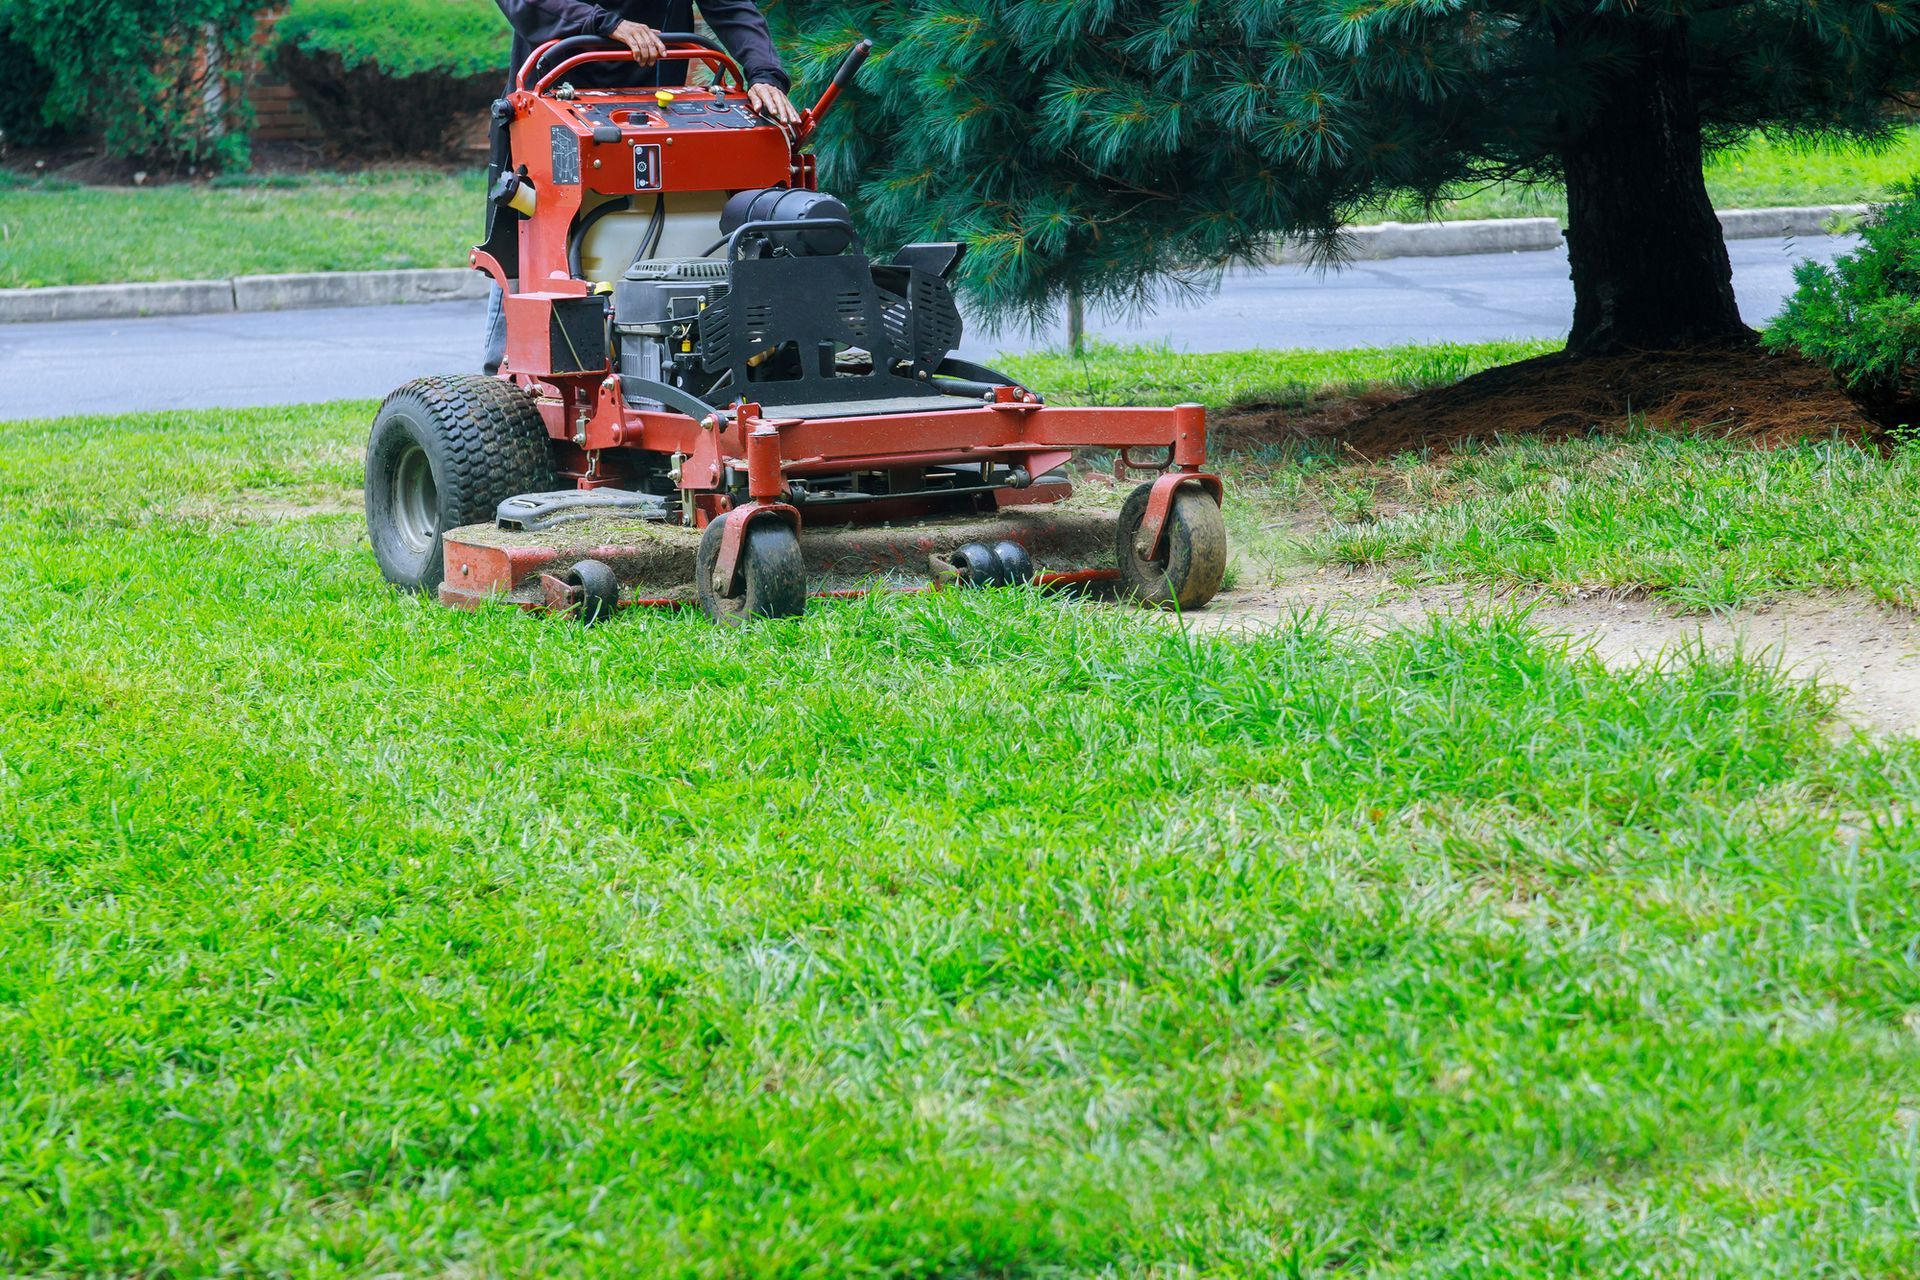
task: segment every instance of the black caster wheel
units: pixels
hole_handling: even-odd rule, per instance
[[[1211,601],[1223,584],[1227,560],[1226,534],[1221,509],[1213,497],[1193,484],[1176,490],[1170,508],[1163,547],[1158,558],[1143,558],[1136,543],[1153,487],[1150,483],[1139,486],[1124,503],[1118,527],[1116,557],[1122,588],[1138,602],[1151,607],[1186,610],[1197,609]]]
[[[754,618],[782,618],[802,615],[806,604],[806,576],[798,539],[791,528],[777,518],[760,518],[746,528],[735,582],[717,585],[713,577],[726,522],[734,518],[731,514],[711,521],[702,535],[696,560],[696,594],[702,611],[718,626],[739,626]]]
[[[562,577],[567,586],[578,591],[580,598],[572,614],[582,625],[593,625],[611,618],[618,608],[620,587],[613,570],[603,562],[590,559],[575,563]]]
[[[995,543],[991,549],[991,553],[997,563],[999,571],[996,581],[998,585],[1022,585],[1032,581],[1035,576],[1035,567],[1028,551],[1019,544],[1006,539]]]
[[[1001,567],[992,550],[982,544],[971,543],[960,546],[949,555],[948,561],[954,570],[958,584],[969,587],[982,587],[998,584]]]

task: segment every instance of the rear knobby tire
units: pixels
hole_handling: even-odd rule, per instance
[[[1160,556],[1151,560],[1140,557],[1135,543],[1152,493],[1150,483],[1137,487],[1123,506],[1117,532],[1116,556],[1122,586],[1129,595],[1144,606],[1184,610],[1200,609],[1215,596],[1223,584],[1227,561],[1226,533],[1220,506],[1211,495],[1192,483],[1176,489],[1169,512],[1165,541]]]
[[[733,515],[711,520],[702,535],[696,559],[696,594],[701,608],[717,626],[739,626],[754,618],[779,618],[803,614],[806,602],[806,576],[798,539],[791,528],[778,518],[757,518],[745,531],[739,582],[731,594],[721,594],[712,581],[726,522]]]
[[[405,590],[420,591],[438,588],[444,575],[443,535],[450,529],[491,520],[500,501],[519,494],[551,490],[555,485],[548,435],[532,396],[510,382],[480,374],[418,378],[391,394],[379,409],[369,439],[365,469],[365,502],[369,534],[374,554],[386,579]]]

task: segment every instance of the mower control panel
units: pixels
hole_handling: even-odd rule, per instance
[[[723,193],[745,188],[812,185],[811,157],[799,154],[794,134],[755,113],[743,89],[698,85],[551,93],[516,92],[512,95],[511,152],[523,160],[524,175],[543,210],[564,210],[566,215],[525,230],[536,237],[552,235],[553,245],[542,261],[564,262],[575,220],[591,202],[583,198],[585,191],[607,196],[684,192]],[[567,265],[546,267],[565,277]]]
[[[756,127],[763,122],[745,105],[719,101],[710,102],[688,101],[674,103],[668,109],[677,125],[691,125],[697,127],[742,128]]]
[[[769,124],[745,103],[716,98],[672,97],[664,93],[658,96],[665,100],[648,107],[621,106],[589,106],[579,111],[580,116],[588,125],[602,127],[696,129],[743,129],[761,127]]]

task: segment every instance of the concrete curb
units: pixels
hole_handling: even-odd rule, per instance
[[[1559,221],[1552,218],[1470,220],[1413,224],[1390,222],[1349,228],[1342,234],[1337,261],[1367,261],[1406,257],[1453,256],[1490,253],[1539,251],[1557,248],[1563,240]],[[1311,246],[1290,239],[1282,244],[1272,260],[1281,263],[1300,263],[1315,260]]]
[[[235,311],[263,311],[326,307],[424,303],[472,299],[486,296],[487,278],[474,269],[456,269],[256,275],[233,278]]]
[[[482,274],[467,268],[241,276],[230,279],[0,290],[0,324],[95,319],[109,319],[453,301],[484,298],[488,282]],[[1351,228],[1343,237],[1346,261],[1554,250],[1564,242],[1559,222],[1551,217],[1408,224],[1394,222]],[[1824,235],[1834,222],[1852,223],[1868,212],[1869,205],[1851,204],[1721,211],[1718,216],[1728,239]],[[1274,262],[1295,263],[1311,260],[1307,247],[1289,240],[1270,257]]]
[[[1558,218],[1513,218],[1410,224],[1392,222],[1349,228],[1342,237],[1343,261],[1368,261],[1396,258],[1558,250],[1564,239]],[[1849,204],[1718,211],[1718,215],[1726,239],[1747,239],[1825,235],[1835,222],[1851,225],[1870,211],[1870,205]],[[1282,264],[1312,261],[1311,248],[1297,241],[1287,241],[1271,259]]]
[[[0,324],[95,319],[110,319],[452,301],[485,297],[487,279],[469,268],[239,276],[230,279],[0,290]]]
[[[125,284],[98,286],[72,286],[0,290],[0,322],[59,321],[149,315],[161,316],[229,312],[233,310],[232,281],[215,280]]]
[[[1727,239],[1812,236],[1830,234],[1829,227],[1837,222],[1851,228],[1870,212],[1871,206],[1864,204],[1848,204],[1719,211],[1718,216]]]

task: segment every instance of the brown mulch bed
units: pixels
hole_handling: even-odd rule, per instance
[[[1378,459],[1409,451],[1447,452],[1463,440],[1521,436],[1550,439],[1625,429],[1635,417],[1654,427],[1707,432],[1768,447],[1811,438],[1872,439],[1881,435],[1883,423],[1839,389],[1826,371],[1802,359],[1751,345],[1580,357],[1557,353],[1491,369],[1449,386],[1400,397],[1386,394],[1321,402],[1308,407],[1249,406],[1223,411],[1210,420],[1210,437],[1226,449],[1308,440],[1337,440],[1364,457]]]

